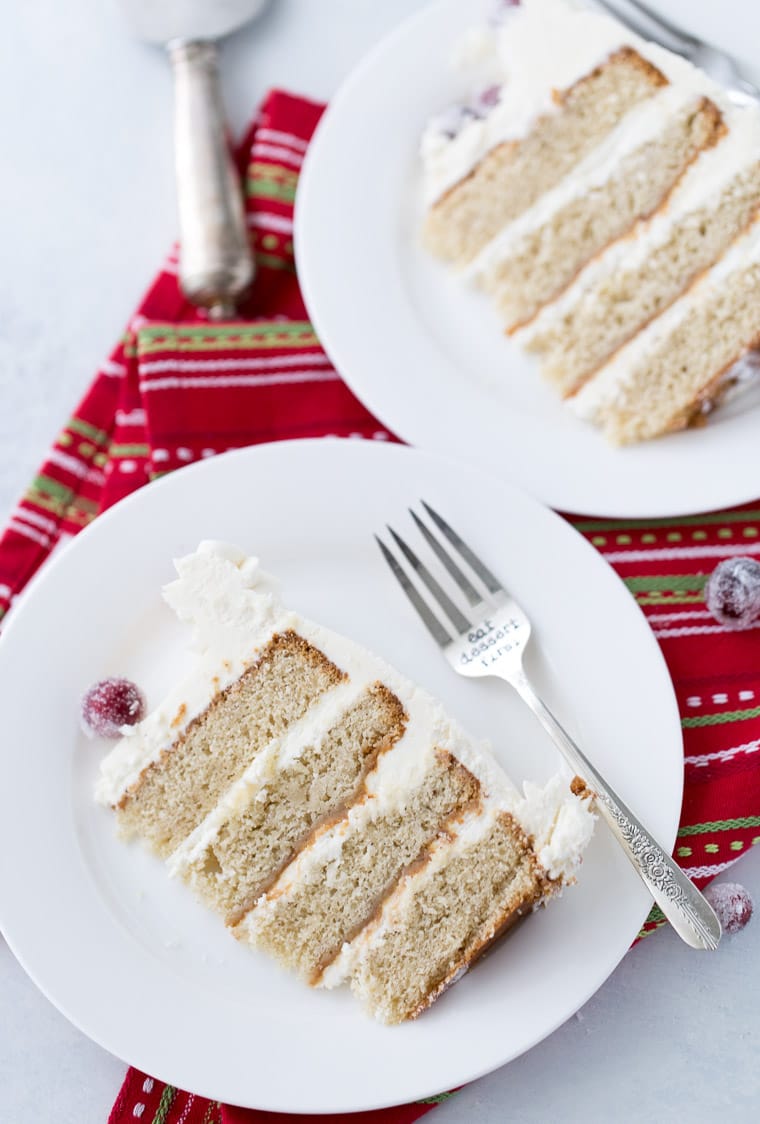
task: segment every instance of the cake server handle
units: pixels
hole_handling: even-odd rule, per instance
[[[234,315],[237,304],[254,279],[254,262],[249,240],[240,181],[229,147],[218,75],[218,51],[213,41],[171,40],[167,46],[174,77],[175,99],[175,151],[180,232],[180,255],[179,278],[183,292],[192,303],[209,309],[210,315],[217,319]]]
[[[649,890],[668,921],[687,944],[696,949],[714,950],[718,945],[721,935],[720,922],[708,902],[666,851],[654,839],[586,757],[536,692],[521,668],[516,674],[505,676],[532,710],[560,750],[568,763],[594,795],[596,808],[620,843],[628,858]]]

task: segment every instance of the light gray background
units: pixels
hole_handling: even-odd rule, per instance
[[[4,517],[119,331],[176,233],[170,137],[170,85],[162,56],[131,41],[113,0],[42,0],[6,6],[0,45],[0,134],[2,138],[0,314],[0,517]],[[532,1124],[650,1120],[659,1124],[756,1119],[760,1103],[758,964],[760,956],[760,919],[742,933],[725,940],[716,954],[697,954],[686,949],[670,932],[660,931],[629,954],[607,983],[577,1016],[525,1057],[473,1085],[434,1112],[435,1124]],[[125,1066],[82,1036],[37,991],[0,940],[0,982],[3,1016],[0,1026],[0,1119],[20,1124],[105,1124]],[[265,17],[226,46],[224,57],[225,94],[233,127],[241,130],[265,89],[274,83],[326,99],[368,47],[405,15],[422,6],[421,0],[275,0]],[[760,852],[745,858],[734,873],[760,901]],[[739,14],[743,0],[721,5]]]

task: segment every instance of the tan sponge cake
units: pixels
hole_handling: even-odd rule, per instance
[[[557,776],[542,788],[528,784],[519,793],[488,750],[472,742],[432,698],[360,646],[286,610],[255,559],[224,543],[202,543],[195,553],[177,561],[178,578],[163,591],[179,617],[193,627],[197,666],[102,762],[96,797],[115,809],[122,834],[140,838],[229,925],[237,938],[269,953],[312,985],[332,987],[346,982],[374,1015],[391,1024],[417,1016],[513,923],[571,882],[594,822],[586,802],[571,792],[568,780]]]
[[[426,209],[423,238],[428,249],[493,298],[507,333],[540,361],[542,373],[580,416],[598,425],[613,443],[626,444],[696,424],[740,381],[735,367],[760,341],[760,310],[752,312],[741,294],[752,288],[754,267],[760,260],[757,238],[747,237],[760,212],[760,107],[733,105],[717,84],[682,58],[639,37],[602,12],[567,0],[523,0],[500,8],[501,16],[486,28],[473,31],[462,53],[489,84],[469,104],[456,107],[431,120],[422,140]],[[703,318],[713,293],[722,295],[721,313]],[[698,320],[702,328],[690,351],[684,333]],[[731,273],[734,283],[729,296],[722,281]]]

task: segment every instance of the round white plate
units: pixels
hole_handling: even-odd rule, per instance
[[[367,1109],[433,1094],[491,1070],[527,1049],[566,1019],[598,988],[624,954],[650,908],[647,894],[604,828],[598,828],[574,889],[532,918],[417,1022],[389,1029],[368,1018],[348,993],[312,991],[268,960],[244,947],[147,851],[116,839],[112,813],[92,801],[94,779],[107,746],[79,733],[78,700],[89,683],[108,674],[125,674],[144,686],[151,706],[186,669],[186,632],[160,598],[160,587],[174,576],[171,559],[194,549],[202,537],[237,541],[282,580],[283,593],[291,607],[368,645],[439,696],[475,735],[489,737],[513,777],[543,780],[557,769],[557,755],[536,722],[504,683],[461,679],[448,668],[389,573],[371,536],[387,522],[414,534],[406,507],[422,496],[445,514],[511,588],[536,622],[530,668],[545,694],[610,780],[666,846],[674,841],[683,787],[679,720],[667,670],[652,634],[623,585],[594,550],[561,519],[518,491],[448,462],[404,447],[338,441],[273,444],[218,457],[170,476],[117,506],[71,543],[15,608],[0,642],[0,711],[3,721],[0,809],[0,915],[7,940],[25,968],[53,1003],[88,1035],[121,1058],[173,1084],[222,1101],[279,1111],[318,1112]]]
[[[331,103],[307,155],[297,197],[295,241],[299,273],[310,316],[332,360],[358,396],[396,434],[414,445],[447,455],[455,454],[510,478],[556,509],[614,517],[664,516],[702,511],[749,501],[760,492],[760,461],[756,454],[760,407],[760,390],[717,412],[708,426],[622,450],[611,448],[596,429],[574,417],[542,380],[536,365],[503,336],[498,317],[487,298],[466,288],[418,245],[421,219],[419,139],[429,117],[465,95],[473,79],[458,74],[451,64],[452,51],[464,32],[489,10],[494,0],[438,0],[381,43],[356,70]],[[693,4],[686,0],[663,0],[662,10],[745,56],[748,43],[760,59],[760,9],[740,0]]]

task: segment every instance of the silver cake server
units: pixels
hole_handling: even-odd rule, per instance
[[[254,263],[249,241],[240,182],[229,148],[219,83],[217,40],[242,26],[260,12],[268,0],[120,0],[133,27],[142,39],[165,46],[172,64],[175,95],[175,151],[181,250],[179,273],[181,288],[191,303],[207,308],[214,318],[229,317],[254,278]]]

